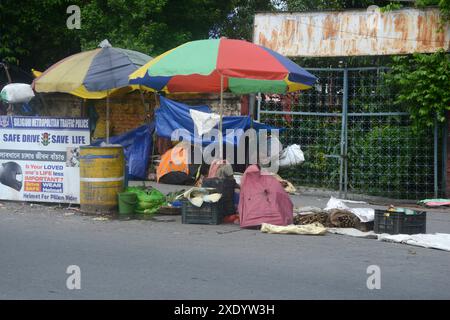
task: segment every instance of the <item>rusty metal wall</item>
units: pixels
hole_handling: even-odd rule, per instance
[[[288,13],[260,13],[255,15],[254,30],[254,42],[274,50],[284,55],[293,57],[302,56],[320,57],[341,56],[380,55],[403,54],[417,52],[433,52],[440,48],[450,50],[450,25],[445,26],[439,33],[439,24],[440,14],[437,8],[416,9],[408,8],[382,13],[378,9],[372,10],[361,10],[326,12]]]

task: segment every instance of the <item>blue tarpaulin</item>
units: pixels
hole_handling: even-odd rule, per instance
[[[215,141],[205,136],[204,137],[194,136],[195,130],[194,122],[190,114],[190,109],[207,113],[211,113],[210,109],[207,105],[195,106],[191,106],[168,99],[160,96],[160,107],[155,111],[156,121],[156,135],[167,138],[171,140],[173,132],[177,129],[184,129],[188,132],[193,143],[201,144],[204,146],[209,144]],[[252,121],[250,116],[223,116],[222,129],[224,140],[227,143],[237,145],[239,136],[235,131],[241,129],[244,131],[252,127],[256,130],[264,129],[269,130],[277,129],[280,130],[280,128],[273,127],[254,121]],[[231,129],[234,130],[234,134],[227,137],[227,130]],[[214,128],[217,129],[218,125]]]
[[[118,136],[109,137],[110,144],[121,144],[124,148],[124,153],[127,164],[128,179],[145,179],[147,178],[146,174],[148,167],[151,150],[153,141],[152,136],[155,126],[153,122],[152,122]],[[105,140],[97,140],[90,145],[99,146]]]
[[[161,106],[155,111],[156,119],[156,132],[158,136],[171,139],[173,131],[177,129],[185,129],[192,142],[205,146],[214,142],[214,139],[206,137],[195,137],[195,126],[190,114],[190,109],[208,113],[212,113],[210,109],[207,105],[195,106],[191,106],[170,100],[161,96],[160,101]],[[127,165],[128,179],[147,179],[146,173],[148,168],[153,141],[152,136],[155,129],[155,123],[152,122],[118,136],[110,137],[110,144],[121,144],[124,148],[124,152]],[[223,118],[223,128],[224,142],[236,145],[239,143],[240,134],[227,135],[227,129],[242,130],[242,132],[252,127],[252,121],[250,116],[227,116]],[[278,128],[273,127],[253,121],[253,128],[257,130],[261,129],[265,129],[269,130]],[[104,139],[94,141],[91,145],[96,146],[100,146]]]

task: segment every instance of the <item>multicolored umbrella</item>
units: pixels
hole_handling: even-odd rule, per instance
[[[119,96],[131,92],[135,90],[142,89],[137,85],[128,85],[128,86],[120,88],[115,89],[111,89],[109,92],[105,90],[106,91],[88,91],[83,85],[77,89],[73,91],[69,92],[69,94],[74,95],[83,99],[103,99],[107,97],[107,95],[110,97]],[[34,69],[31,69],[34,78],[37,78],[44,73]],[[149,88],[142,88],[147,90]]]
[[[113,48],[107,41],[102,43],[102,47],[72,55],[54,64],[33,81],[33,89],[37,92],[61,92],[70,93],[85,98],[103,98],[107,96],[108,92],[116,89],[129,86],[128,80],[128,76],[140,67],[144,65],[152,59],[151,57],[142,53],[130,50],[118,48]]]
[[[190,93],[201,92],[216,92],[227,91],[240,94],[261,92],[274,93],[284,93],[307,89],[315,83],[316,77],[303,69],[289,59],[269,49],[246,41],[222,38],[218,39],[199,40],[186,43],[162,54],[149,62],[130,75],[130,84],[141,84],[159,91],[165,91],[169,93],[180,92]]]
[[[109,144],[109,98],[112,93],[118,92],[124,90],[128,90],[140,89],[140,86],[129,86],[128,76],[153,58],[140,52],[118,48],[113,48],[106,39],[99,44],[100,48],[72,55],[54,64],[33,81],[33,89],[37,92],[63,92],[73,94],[83,98],[94,99],[106,98],[106,140]]]
[[[223,115],[223,92],[227,91],[240,94],[261,92],[274,93],[285,93],[308,89],[315,83],[317,78],[287,58],[267,48],[242,40],[222,38],[188,42],[162,54],[135,71],[130,76],[130,84],[140,84],[156,90],[170,93],[179,92],[189,93],[204,92],[220,92],[219,155],[222,159],[223,153],[222,121]]]

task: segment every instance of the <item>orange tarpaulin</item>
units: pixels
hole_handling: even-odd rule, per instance
[[[161,161],[157,169],[157,182],[159,182],[160,178],[166,174],[172,172],[176,171],[183,172],[189,175],[188,158],[188,150],[182,143],[165,152],[161,158]]]

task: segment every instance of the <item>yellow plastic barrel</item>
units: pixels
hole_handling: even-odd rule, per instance
[[[125,165],[123,147],[119,146],[96,147],[88,146],[80,146],[80,208],[83,212],[103,214],[104,213],[113,213],[117,212],[118,204],[118,193],[122,192],[124,188],[124,179]]]

